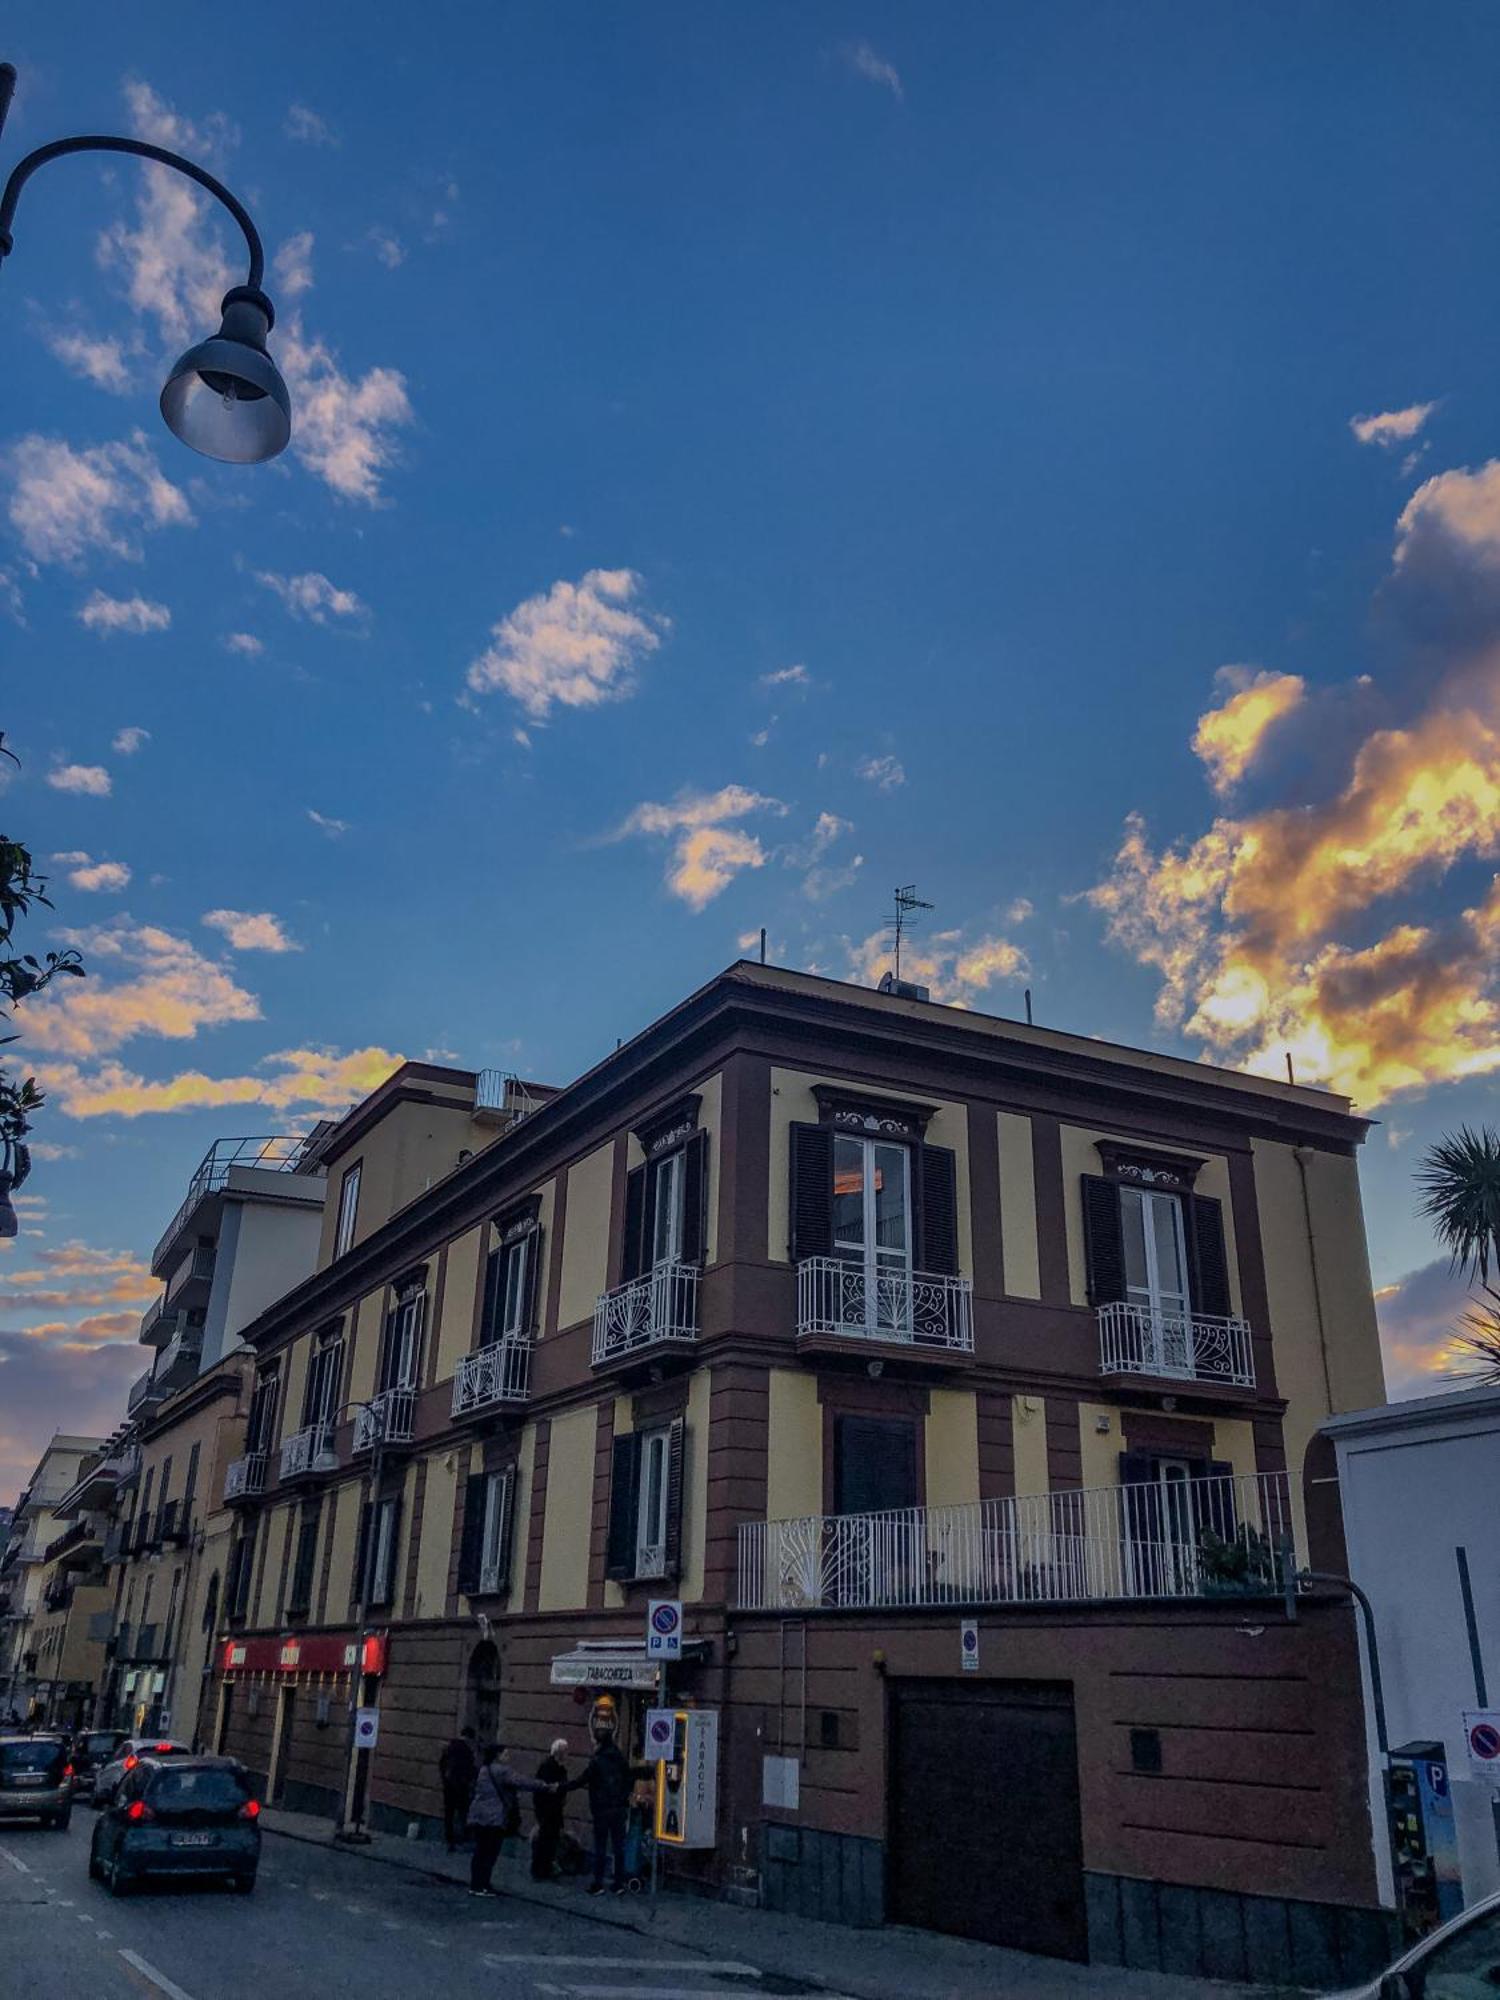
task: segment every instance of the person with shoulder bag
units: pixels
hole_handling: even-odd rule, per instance
[[[497,1893],[491,1888],[491,1878],[507,1837],[521,1830],[520,1792],[537,1794],[557,1789],[540,1780],[525,1777],[505,1760],[505,1746],[492,1742],[484,1747],[466,1821],[474,1839],[469,1894],[478,1896]]]

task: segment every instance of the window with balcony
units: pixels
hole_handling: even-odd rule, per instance
[[[606,1573],[616,1580],[671,1580],[680,1573],[685,1423],[680,1418],[668,1424],[626,1434],[614,1440]]]
[[[359,1541],[356,1565],[356,1596],[360,1595],[360,1584],[364,1586],[364,1601],[367,1608],[385,1608],[392,1604],[396,1590],[396,1562],[399,1540],[401,1501],[399,1495],[364,1503],[361,1511]]]
[[[698,1264],[704,1256],[706,1237],[706,1134],[685,1124],[651,1136],[647,1160],[627,1175],[623,1276],[628,1282],[668,1266]]]
[[[341,1179],[335,1236],[334,1258],[342,1257],[352,1248],[355,1235],[362,1166],[362,1162],[355,1162],[345,1172]]]
[[[232,1623],[244,1622],[249,1610],[256,1541],[256,1523],[253,1518],[239,1531],[230,1552],[224,1592],[225,1618]]]
[[[414,1389],[418,1384],[423,1327],[425,1322],[426,1294],[418,1281],[403,1287],[386,1319],[379,1382],[380,1392]]]
[[[539,1204],[534,1199],[520,1211],[501,1220],[496,1226],[496,1241],[487,1258],[480,1332],[481,1347],[502,1340],[531,1339],[535,1329],[540,1270]]]
[[[469,1596],[501,1595],[509,1589],[514,1529],[515,1467],[473,1474],[466,1483],[458,1584],[459,1591]]]
[[[319,1330],[314,1337],[304,1391],[302,1429],[325,1428],[331,1424],[339,1406],[343,1354],[342,1325],[340,1321]]]
[[[319,1528],[320,1504],[315,1501],[303,1507],[298,1527],[295,1553],[289,1581],[286,1611],[288,1616],[306,1616],[311,1607]]]
[[[270,1450],[275,1436],[280,1380],[280,1361],[270,1364],[258,1374],[252,1396],[247,1426],[246,1449],[248,1454],[265,1454]]]

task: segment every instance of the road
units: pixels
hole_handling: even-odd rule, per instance
[[[66,1834],[0,1823],[0,1992],[46,2000],[264,2000],[268,1992],[292,2000],[381,2000],[381,1996],[440,1993],[443,2000],[561,2000],[728,2000],[728,1996],[809,1991],[795,1982],[763,1978],[750,1967],[707,1958],[613,1927],[513,1899],[474,1899],[454,1885],[266,1833],[254,1895],[240,1896],[217,1884],[156,1884],[117,1900],[87,1876],[94,1813],[80,1805]]]

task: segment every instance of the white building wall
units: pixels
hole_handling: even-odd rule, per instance
[[[288,1203],[225,1199],[219,1230],[213,1287],[206,1313],[201,1369],[207,1370],[237,1346],[239,1333],[256,1315],[314,1272],[322,1226],[321,1202]]]
[[[1456,1549],[1467,1549],[1481,1661],[1491,1708],[1500,1708],[1500,1391],[1473,1390],[1394,1405],[1333,1420],[1326,1428],[1336,1445],[1350,1574],[1367,1592],[1373,1604],[1390,1743],[1438,1740],[1447,1748],[1466,1904],[1500,1888],[1494,1786],[1471,1778],[1461,1721],[1463,1712],[1477,1706],[1474,1667],[1461,1594]],[[1372,1820],[1384,1828],[1379,1771],[1372,1764]],[[1389,1856],[1377,1840],[1383,1881],[1389,1894]]]

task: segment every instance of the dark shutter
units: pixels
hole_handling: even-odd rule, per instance
[[[490,1344],[498,1335],[504,1250],[497,1248],[490,1251],[486,1259],[482,1306],[478,1338],[480,1347]]]
[[[1119,1188],[1117,1184],[1100,1176],[1084,1175],[1081,1180],[1089,1305],[1097,1306],[1123,1300],[1126,1288],[1123,1238]]]
[[[1192,1309],[1205,1317],[1228,1317],[1232,1311],[1222,1205],[1217,1199],[1193,1195],[1189,1200],[1188,1220],[1191,1259]]]
[[[196,1491],[197,1476],[200,1459],[201,1445],[195,1442],[191,1448],[188,1461],[182,1511],[185,1523],[190,1514]]]
[[[610,1504],[605,1575],[616,1580],[625,1580],[632,1576],[635,1570],[641,1446],[640,1434],[627,1433],[613,1440]]]
[[[378,1596],[373,1600],[382,1606],[390,1606],[397,1598],[397,1571],[403,1500],[398,1496],[380,1504],[389,1511],[390,1529],[387,1551],[388,1568],[384,1577],[377,1579]]]
[[[498,1551],[499,1588],[502,1593],[509,1591],[513,1553],[516,1501],[516,1476],[514,1467],[509,1467],[502,1475],[502,1515]]]
[[[916,1427],[910,1420],[844,1415],[835,1419],[834,1460],[834,1511],[838,1514],[861,1514],[911,1508],[920,1504],[917,1480]]]
[[[485,1502],[486,1476],[481,1473],[469,1476],[466,1482],[457,1582],[459,1592],[471,1596],[477,1593],[480,1579]]]
[[[790,1129],[789,1252],[792,1262],[833,1254],[833,1215],[834,1133],[829,1126],[793,1123]]]
[[[646,1253],[645,1217],[648,1168],[642,1165],[630,1170],[626,1178],[622,1281],[630,1281],[640,1276],[644,1270]]]
[[[1234,1481],[1234,1468],[1231,1462],[1209,1461],[1203,1469],[1210,1482],[1199,1490],[1206,1503],[1197,1510],[1200,1526],[1206,1526],[1223,1541],[1235,1540],[1238,1526]]]
[[[398,1348],[395,1331],[399,1307],[386,1312],[383,1325],[379,1375],[379,1388],[382,1393],[394,1385],[394,1373]]]
[[[707,1235],[707,1134],[699,1130],[693,1134],[684,1147],[682,1172],[683,1214],[681,1237],[683,1263],[690,1265],[701,1263],[706,1255]]]
[[[318,1510],[315,1506],[304,1512],[300,1525],[292,1578],[287,1609],[289,1613],[305,1613],[310,1607],[318,1528]]]
[[[1119,1476],[1121,1485],[1135,1485],[1154,1481],[1156,1474],[1156,1460],[1153,1454],[1138,1451],[1124,1450],[1119,1455]]]
[[[369,1501],[361,1503],[357,1539],[356,1556],[353,1581],[355,1600],[364,1600],[369,1584],[368,1561],[370,1549],[372,1507]]]
[[[665,1572],[668,1579],[677,1579],[681,1570],[683,1527],[683,1499],[685,1444],[685,1421],[679,1417],[671,1424],[668,1437],[667,1492],[665,1554]]]
[[[921,1238],[918,1253],[919,1268],[940,1275],[956,1275],[958,1271],[958,1229],[956,1157],[952,1149],[922,1145],[919,1158]]]
[[[528,1337],[533,1337],[536,1333],[539,1292],[539,1275],[544,1236],[539,1228],[534,1228],[520,1240],[526,1259],[523,1288],[521,1330]]]

